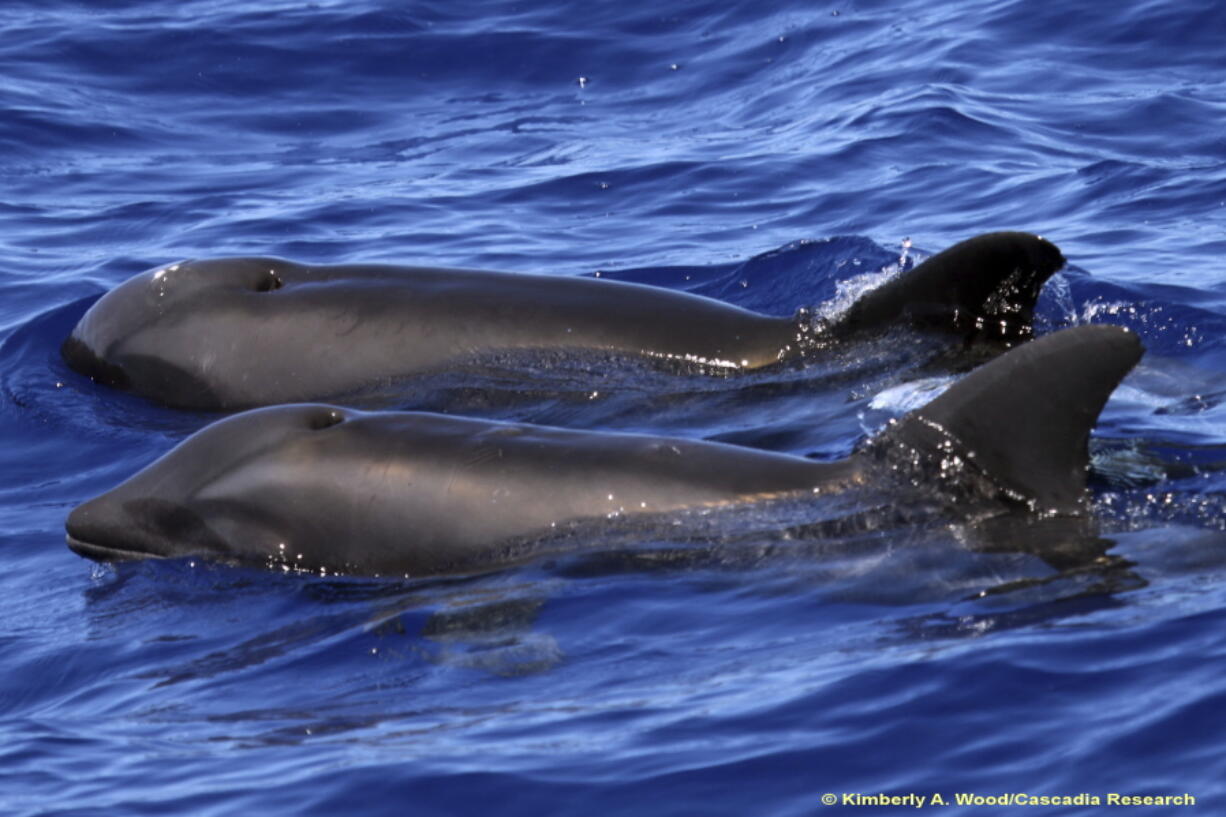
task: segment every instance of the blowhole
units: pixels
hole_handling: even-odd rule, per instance
[[[309,418],[308,423],[309,430],[322,430],[339,424],[345,420],[341,412],[333,410],[334,411],[322,412]]]
[[[284,284],[281,278],[274,272],[270,270],[267,275],[261,277],[257,282],[254,291],[263,293],[273,291],[281,288]]]

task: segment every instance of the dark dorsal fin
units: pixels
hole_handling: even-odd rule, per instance
[[[1089,434],[1112,391],[1139,360],[1144,350],[1136,335],[1118,326],[1094,325],[1065,329],[1021,346],[973,371],[935,400],[892,425],[877,439],[886,446],[901,444],[925,461],[936,457],[944,469],[961,460],[973,475],[982,476],[1004,495],[1044,514],[1078,513],[1084,506]]]
[[[1066,263],[1057,246],[1035,235],[1019,232],[998,232],[977,236],[954,245],[871,291],[855,302],[833,328],[837,331],[855,331],[888,327],[903,320],[928,328],[938,328],[964,333],[969,337],[1014,340],[1031,336],[1034,307],[1043,283]]]

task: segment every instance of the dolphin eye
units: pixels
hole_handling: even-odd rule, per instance
[[[268,270],[267,274],[262,275],[255,281],[254,291],[262,293],[274,291],[281,288],[284,284],[281,278],[272,270]]]
[[[322,430],[340,424],[344,419],[343,414],[337,410],[325,410],[314,414],[306,420],[309,430]]]

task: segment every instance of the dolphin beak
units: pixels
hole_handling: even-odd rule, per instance
[[[103,562],[126,561],[156,557],[155,554],[125,547],[123,532],[127,526],[121,511],[104,495],[79,506],[70,513],[66,521],[66,541],[69,548],[79,555],[92,560]]]
[[[143,495],[132,489],[130,481],[73,509],[66,521],[67,545],[75,552],[87,558],[102,561],[112,561],[189,556],[227,557],[231,555],[231,549],[200,515],[181,502],[160,497]]]
[[[61,355],[72,369],[100,383],[122,390],[130,389],[130,382],[123,369],[102,359],[88,344],[79,338],[75,330],[61,345]]]

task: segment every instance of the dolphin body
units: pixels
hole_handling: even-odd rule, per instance
[[[970,373],[926,406],[893,423],[846,460],[830,463],[718,443],[620,433],[582,431],[409,412],[367,413],[326,405],[291,405],[247,411],[209,425],[113,490],[78,507],[67,517],[67,545],[79,554],[100,561],[185,556],[314,572],[409,576],[472,573],[496,569],[546,553],[583,547],[583,531],[626,522],[788,498],[808,503],[873,485],[892,496],[925,488],[954,498],[939,514],[974,505],[978,519],[1017,513],[1030,518],[1086,515],[1087,437],[1110,393],[1143,354],[1140,342],[1130,331],[1112,326],[1081,326],[1023,344]]]
[[[815,325],[811,316],[770,317],[690,293],[604,279],[378,265],[309,266],[275,258],[233,258],[187,261],[139,274],[107,293],[86,312],[61,348],[70,367],[95,379],[172,407],[214,410],[233,410],[289,402],[340,400],[423,374],[460,371],[492,355],[516,355],[529,366],[551,354],[601,352],[728,373],[753,370],[801,358],[806,351],[857,333],[906,323],[1010,341],[1028,338],[1035,301],[1044,282],[1065,263],[1060,251],[1051,243],[1027,233],[992,233],[956,244],[858,299],[839,319]]]

